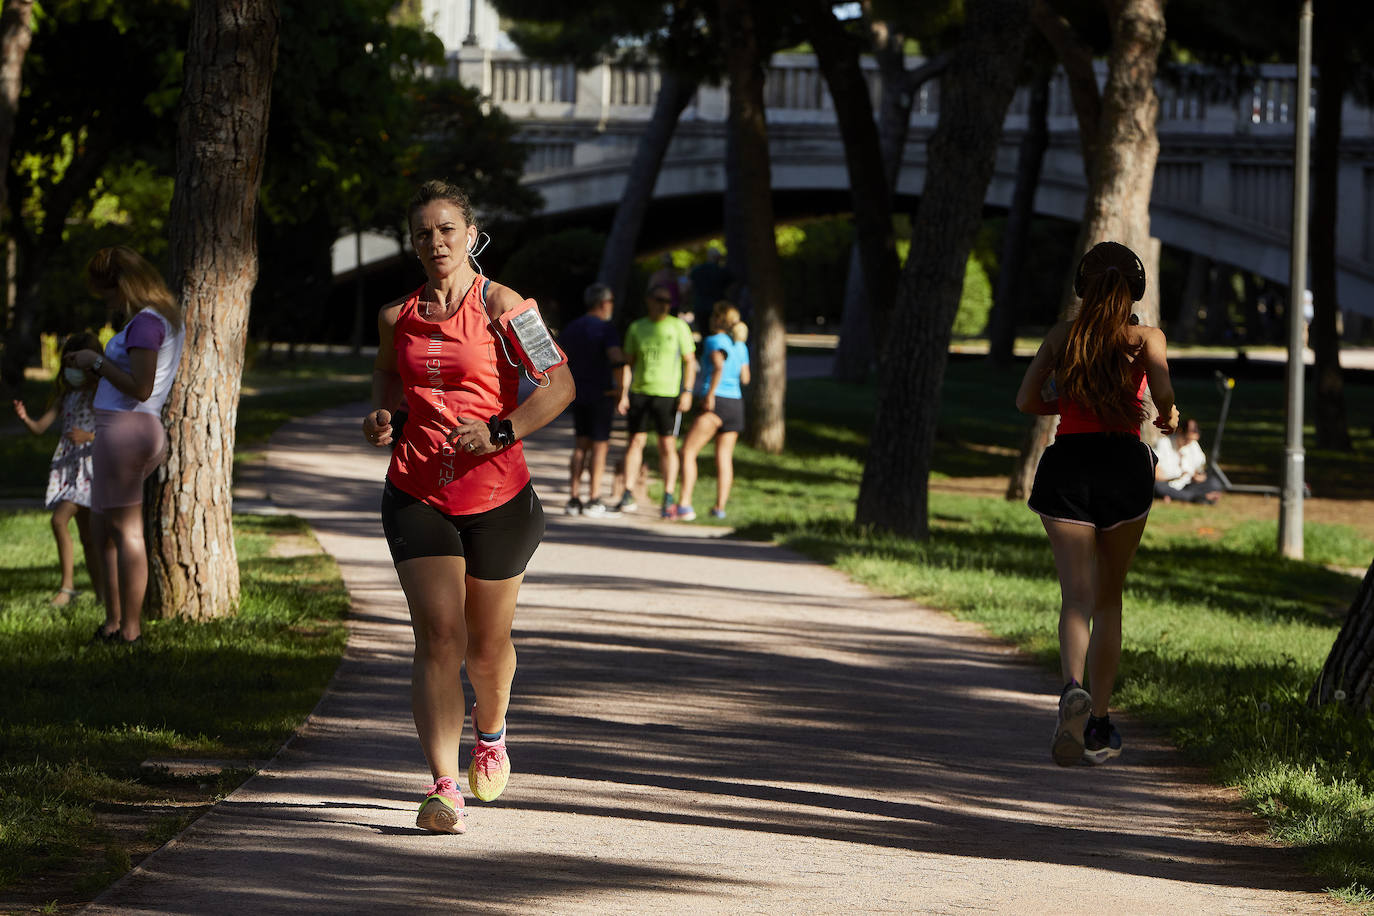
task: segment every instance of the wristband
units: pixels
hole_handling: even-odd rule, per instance
[[[103,356],[97,356],[90,367],[90,371],[97,376],[100,376],[100,371],[103,366],[104,360]]]
[[[493,415],[489,420],[489,431],[491,444],[501,448],[513,445],[516,440],[511,422],[508,418],[503,418]]]

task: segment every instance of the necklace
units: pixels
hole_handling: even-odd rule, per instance
[[[433,286],[432,282],[427,282],[425,288],[427,293],[433,293],[432,297],[427,296],[419,305],[422,316],[431,321],[443,321],[455,314],[472,289],[478,275],[474,271],[472,280],[468,282],[462,295],[449,298],[446,302],[440,297],[439,290]]]

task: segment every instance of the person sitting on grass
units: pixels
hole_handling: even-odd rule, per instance
[[[1206,457],[1199,443],[1200,431],[1197,421],[1190,418],[1179,427],[1173,436],[1161,436],[1153,449],[1158,460],[1155,471],[1154,495],[1167,504],[1175,500],[1185,502],[1215,504],[1222,494],[1222,486],[1215,476],[1208,473]]]

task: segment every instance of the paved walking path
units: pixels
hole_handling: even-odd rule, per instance
[[[306,517],[339,565],[353,598],[352,637],[338,676],[304,728],[267,767],[90,906],[90,913],[705,913],[966,912],[1273,913],[1341,911],[1298,869],[1296,853],[1271,847],[1223,791],[1207,787],[1170,750],[1126,721],[1127,753],[1110,767],[1059,769],[1048,758],[1056,680],[970,626],[906,602],[874,596],[837,573],[772,546],[723,538],[712,530],[639,518],[598,520],[562,517],[567,431],[553,429],[531,447],[531,462],[549,513],[548,535],[532,563],[515,625],[520,664],[508,723],[514,775],[503,799],[491,805],[470,802],[466,836],[422,835],[412,822],[427,776],[408,711],[409,631],[404,603],[380,534],[376,510],[385,456],[360,443],[357,409],[334,411],[287,425],[270,443],[267,480],[272,506]]]

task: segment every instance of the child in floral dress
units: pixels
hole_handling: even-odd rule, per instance
[[[95,422],[93,403],[98,380],[89,371],[67,368],[58,373],[49,409],[37,420],[29,416],[22,401],[14,400],[14,411],[32,434],[41,435],[60,417],[61,436],[51,461],[45,506],[52,511],[51,523],[61,567],[61,587],[50,603],[55,607],[67,606],[77,595],[74,579],[74,548],[68,528],[69,522],[75,517],[94,591],[100,596],[101,578],[96,567],[100,559],[91,539],[90,518],[92,463]],[[63,354],[82,349],[102,350],[94,334],[83,332],[69,336],[62,349]]]

